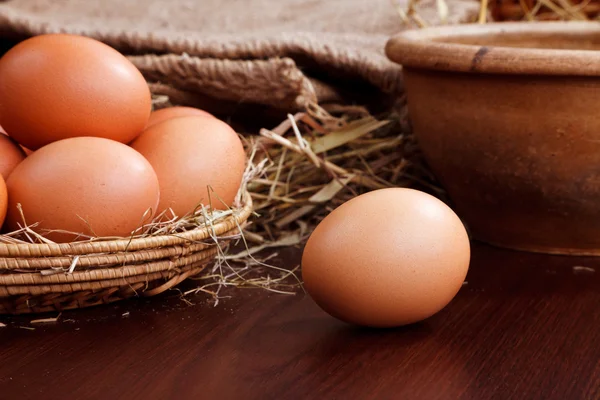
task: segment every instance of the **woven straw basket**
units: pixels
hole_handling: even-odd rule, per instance
[[[109,303],[136,296],[154,296],[177,285],[187,278],[200,273],[217,255],[219,247],[240,235],[239,228],[245,223],[252,211],[251,197],[246,193],[242,200],[243,205],[228,216],[210,226],[202,226],[177,234],[105,241],[52,244],[0,244],[0,314],[38,313],[86,307]],[[216,235],[219,244],[214,240]]]

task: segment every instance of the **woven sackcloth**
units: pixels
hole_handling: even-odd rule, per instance
[[[393,96],[402,92],[400,68],[385,58],[384,45],[389,36],[408,27],[400,17],[396,7],[407,7],[392,0],[104,0],[0,0],[0,33],[2,37],[17,40],[44,33],[63,32],[86,35],[100,40],[120,50],[143,72],[155,93],[169,95],[181,103],[211,104],[217,102],[236,104],[252,104],[289,111],[301,108],[309,101],[341,102],[365,90]],[[478,12],[478,0],[448,0],[449,23],[466,22]],[[440,22],[435,0],[424,0],[419,3],[419,15],[432,25]]]

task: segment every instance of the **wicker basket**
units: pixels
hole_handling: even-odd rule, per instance
[[[596,18],[600,13],[600,0],[567,0],[572,9],[570,12],[561,7],[559,1],[547,2],[554,5],[555,11],[542,3],[538,5],[539,0],[489,0],[489,6],[492,17],[495,21],[516,21],[525,19],[526,13],[538,8],[534,18],[537,20],[548,20],[575,19],[577,12],[590,19]]]
[[[239,234],[239,226],[245,223],[252,211],[252,200],[246,192],[242,206],[227,217],[209,227],[203,226],[178,234],[119,240],[57,244],[0,244],[0,314],[38,313],[86,307],[109,303],[136,296],[154,296],[177,285],[187,278],[200,273],[215,257],[219,248],[212,237],[217,236],[221,247]]]

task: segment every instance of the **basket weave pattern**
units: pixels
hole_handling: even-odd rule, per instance
[[[252,200],[246,193],[243,206],[224,219],[209,226],[203,226],[178,234],[114,240],[53,244],[0,244],[0,313],[17,314],[56,311],[110,303],[135,296],[153,296],[172,288],[188,278],[201,272],[215,257],[220,247],[239,235],[239,227],[243,225],[252,212]],[[214,239],[218,238],[218,246]]]

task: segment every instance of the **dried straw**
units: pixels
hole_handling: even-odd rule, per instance
[[[248,189],[254,199],[255,211],[260,215],[248,229],[251,234],[245,236],[257,246],[245,251],[250,253],[268,248],[301,243],[321,219],[333,209],[351,198],[368,191],[390,187],[406,187],[418,185],[427,188],[439,195],[443,193],[426,167],[408,125],[404,100],[390,114],[378,119],[372,116],[362,107],[337,107],[330,111],[312,104],[305,112],[291,115],[276,128],[260,130],[260,137],[251,139],[260,150],[257,156],[268,162],[262,173],[249,182]]]
[[[579,21],[600,19],[600,9],[594,0],[586,0],[573,2],[569,0],[537,0],[533,1],[523,0],[506,1],[494,0],[481,0],[480,4],[479,23],[486,23],[488,18],[488,10],[499,9],[506,7],[512,10],[516,7],[520,7],[523,21],[554,20],[575,20]],[[503,13],[495,13],[501,16]]]
[[[393,6],[397,12],[404,25],[420,28],[428,26],[429,24],[420,14],[418,10],[419,6],[420,0],[409,0],[406,6],[402,7],[397,0],[391,0]],[[438,23],[444,24],[447,23],[449,15],[449,8],[445,0],[435,0],[436,9],[439,19]]]
[[[62,313],[59,313],[56,317],[52,317],[39,319],[35,319],[30,321],[30,324],[36,324],[53,323],[58,322]]]

